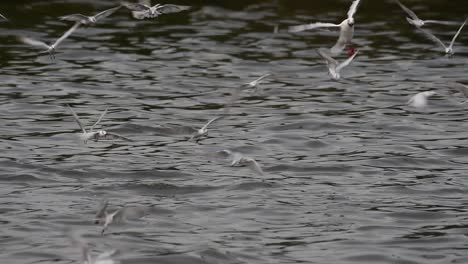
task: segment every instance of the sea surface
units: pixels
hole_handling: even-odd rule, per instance
[[[56,18],[73,13],[92,14],[117,5],[119,1],[69,0],[71,1],[0,1],[0,12],[11,20],[0,25],[0,263],[10,264],[39,263],[82,263],[80,249],[69,234],[74,233],[87,241],[94,256],[112,249],[120,251],[115,260],[131,264],[199,264],[374,263],[404,264],[429,263],[468,263],[468,104],[459,104],[466,99],[451,89],[451,82],[467,83],[468,28],[463,30],[454,46],[455,56],[447,57],[439,46],[427,39],[406,22],[404,13],[394,1],[362,0],[356,15],[354,47],[360,51],[350,66],[342,70],[342,80],[332,81],[315,49],[332,47],[338,36],[335,30],[314,30],[288,34],[289,26],[319,21],[337,23],[345,19],[351,0],[311,1],[269,0],[259,1],[171,1],[175,4],[192,5],[192,10],[145,20],[134,20],[128,10],[123,9],[93,26],[81,27],[58,47],[54,60],[38,53],[41,49],[20,43],[17,37],[26,36],[52,43],[72,25]],[[448,44],[468,14],[466,0],[435,1],[404,0],[423,19],[450,20],[454,25],[431,25],[426,27]],[[102,236],[101,226],[93,224],[96,212],[102,200],[109,200],[109,211],[127,206],[144,207],[146,214],[139,219],[113,223]],[[97,127],[127,137],[133,141],[81,142],[78,137],[81,131],[66,105],[71,106],[86,126],[90,127],[107,107],[109,111]],[[218,152],[226,148],[256,159],[265,172],[263,176],[220,157]],[[437,91],[426,108],[416,109],[405,105],[412,95],[427,90]],[[240,85],[254,80],[265,73],[273,73],[256,89],[244,89],[230,108],[224,108]],[[225,113],[229,114],[210,125],[208,136],[196,142],[186,140],[210,119]],[[343,53],[335,59],[342,61],[348,57]]]

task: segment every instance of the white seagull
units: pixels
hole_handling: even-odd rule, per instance
[[[55,58],[55,50],[59,44],[72,34],[80,25],[80,23],[76,23],[68,30],[58,39],[51,45],[49,45],[41,41],[36,40],[26,37],[19,37],[19,40],[24,43],[29,45],[42,47],[46,49],[45,51],[38,53],[41,54],[48,53],[51,59]]]
[[[82,130],[82,135],[81,133],[80,137],[86,144],[88,140],[99,141],[120,140],[131,141],[131,140],[120,135],[102,130],[94,131],[95,126],[99,124],[104,116],[107,112],[107,107],[105,110],[101,115],[97,121],[90,127],[89,131],[86,131],[81,121],[77,115],[69,105],[68,107],[72,114],[74,119]]]
[[[103,11],[93,16],[87,16],[80,14],[73,14],[59,17],[60,20],[63,20],[76,22],[80,23],[84,25],[89,25],[97,23],[100,19],[107,17],[115,12],[122,7],[120,4],[119,6]]]
[[[468,17],[460,27],[452,39],[448,47],[438,38],[430,32],[419,27],[417,28],[426,35],[426,37],[427,37],[436,43],[440,44],[444,49],[445,53],[449,55],[453,55],[454,54],[453,47],[454,43],[461,31],[465,25],[468,19]]]
[[[340,64],[322,49],[318,49],[317,52],[319,56],[323,58],[328,67],[328,70],[330,75],[333,80],[339,80],[341,76],[340,75],[341,70],[349,65],[354,58],[357,54],[358,52],[357,50],[347,59],[341,63]]]
[[[337,54],[341,52],[346,46],[346,45],[351,44],[354,32],[354,26],[355,22],[354,19],[354,15],[360,2],[360,0],[353,1],[347,14],[349,16],[339,24],[327,23],[319,22],[308,24],[289,27],[289,32],[298,32],[306,30],[327,27],[335,27],[340,28],[340,35],[338,40],[335,45],[331,49],[331,53]]]
[[[125,221],[129,219],[135,219],[143,217],[147,212],[145,208],[141,206],[125,206],[111,213],[107,212],[108,202],[109,201],[105,200],[101,203],[95,218],[95,224],[102,224],[103,228],[101,231],[101,235],[103,235],[111,223]]]
[[[396,3],[406,12],[409,17],[406,17],[406,21],[407,20],[409,24],[413,25],[419,28],[427,24],[438,24],[449,25],[453,24],[451,22],[434,20],[422,20],[411,10],[402,4],[399,0],[395,0]]]
[[[166,14],[175,13],[187,10],[191,8],[190,6],[179,5],[167,4],[161,5],[163,4],[158,4],[151,6],[146,3],[138,3],[122,2],[121,5],[127,8],[132,11],[134,11],[133,15],[136,19],[153,18],[160,16],[158,15]]]
[[[410,98],[410,99],[407,103],[407,105],[417,108],[423,108],[427,106],[428,102],[428,98],[436,94],[436,92],[432,91],[426,91],[418,93]]]
[[[260,175],[264,175],[264,173],[260,166],[254,158],[244,156],[242,153],[236,152],[231,151],[227,149],[217,152],[222,155],[231,160],[231,166],[246,166],[250,169],[256,173]]]
[[[218,116],[208,121],[203,127],[198,130],[190,137],[189,141],[200,138],[201,137],[208,134],[208,126],[215,121],[221,118],[222,118],[222,116]]]
[[[271,73],[266,73],[264,74],[255,80],[252,81],[241,85],[241,88],[257,88],[258,85],[266,78],[272,75]]]

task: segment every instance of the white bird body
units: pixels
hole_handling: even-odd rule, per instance
[[[351,5],[347,15],[349,16],[339,24],[327,23],[319,22],[308,24],[303,25],[293,26],[289,28],[289,32],[298,32],[306,30],[314,29],[318,28],[329,27],[340,28],[340,34],[338,39],[335,45],[330,49],[333,54],[339,54],[346,46],[346,45],[351,44],[354,33],[354,23],[355,25],[354,15],[361,0],[355,0]]]
[[[80,135],[80,139],[86,144],[88,140],[92,140],[96,141],[103,140],[107,141],[110,140],[122,140],[131,141],[131,140],[120,135],[113,133],[108,132],[104,130],[100,130],[94,131],[94,127],[99,124],[104,116],[107,112],[107,107],[105,110],[101,115],[97,121],[92,125],[88,131],[85,128],[81,121],[77,115],[69,105],[68,107],[71,112],[74,119],[79,126],[82,131]]]
[[[40,53],[40,54],[45,53],[49,53],[50,57],[54,59],[54,56],[55,50],[57,46],[74,32],[81,24],[77,21],[72,27],[63,34],[60,38],[56,40],[53,44],[49,45],[41,41],[36,40],[26,37],[20,37],[19,40],[24,43],[29,45],[42,47],[46,49],[45,51],[41,52]]]
[[[318,48],[317,52],[319,56],[323,58],[328,67],[328,70],[329,74],[333,80],[339,80],[341,77],[340,73],[342,69],[348,66],[354,58],[357,55],[358,51],[356,51],[347,59],[341,63],[339,63],[323,50]]]
[[[426,30],[419,27],[418,28],[421,32],[425,34],[426,38],[427,37],[436,43],[437,43],[442,46],[446,54],[450,55],[454,55],[453,46],[455,42],[455,41],[461,32],[463,28],[468,20],[468,18],[467,18],[462,25],[461,25],[456,33],[452,39],[449,45],[450,46],[447,46],[438,38],[430,32]]]
[[[208,121],[203,127],[199,129],[193,134],[189,140],[197,139],[208,134],[208,126],[212,123],[221,118],[223,118],[220,116],[218,117],[216,117]]]
[[[409,17],[406,17],[407,22],[412,25],[418,28],[422,27],[427,24],[439,24],[448,25],[452,24],[451,22],[434,20],[423,20],[418,17],[413,11],[404,5],[398,0],[394,0]]]
[[[412,96],[408,102],[407,101],[407,105],[417,108],[423,108],[427,106],[428,102],[428,98],[436,94],[436,92],[432,91],[425,91],[423,92],[417,93],[416,95]]]
[[[60,20],[63,20],[76,22],[85,25],[95,24],[96,23],[100,20],[112,14],[122,7],[120,4],[119,6],[109,9],[103,11],[93,16],[88,16],[80,14],[73,14],[59,17]]]
[[[121,5],[124,6],[130,10],[133,11],[133,15],[135,19],[153,18],[157,17],[163,14],[175,13],[187,10],[191,8],[190,6],[177,5],[169,4],[158,4],[151,6],[146,2],[136,3],[122,2]]]
[[[237,152],[234,152],[226,149],[224,150],[217,152],[224,155],[231,160],[231,166],[246,166],[250,169],[256,173],[260,175],[264,175],[264,173],[260,166],[256,160],[250,157],[245,156],[241,153]]]
[[[266,73],[264,74],[258,78],[250,82],[246,83],[241,86],[241,88],[255,88],[266,78],[272,75],[271,73]]]

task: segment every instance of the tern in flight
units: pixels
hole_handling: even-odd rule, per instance
[[[73,117],[81,129],[83,133],[79,137],[85,142],[83,143],[87,143],[88,140],[99,141],[119,140],[132,141],[129,139],[124,137],[117,134],[108,132],[104,130],[100,130],[94,131],[95,126],[99,124],[104,116],[107,112],[107,107],[105,110],[101,115],[97,121],[90,127],[89,131],[86,131],[81,121],[77,115],[70,106],[68,106],[73,116]]]
[[[237,152],[230,151],[232,150],[224,149],[226,150],[219,151],[218,153],[231,160],[231,166],[246,166],[254,172],[260,175],[264,175],[264,173],[260,166],[256,160],[250,157],[245,156],[241,153]]]
[[[241,85],[241,88],[254,88],[256,89],[257,87],[263,80],[272,75],[271,73],[266,73],[264,74],[255,80],[252,81]]]
[[[74,245],[78,245],[82,254],[82,259],[81,264],[115,264],[120,263],[115,261],[111,258],[120,253],[116,250],[111,250],[100,254],[96,257],[95,258],[91,255],[89,247],[89,243],[80,236],[75,232],[72,231],[69,235],[71,240]]]
[[[446,54],[451,55],[455,54],[454,53],[453,48],[455,41],[461,32],[466,23],[468,19],[468,17],[460,27],[452,39],[449,45],[450,46],[447,46],[438,38],[430,32],[426,30],[419,27],[417,28],[422,32],[427,36],[425,37],[427,37],[436,43],[440,44],[443,48]]]
[[[80,14],[73,14],[59,17],[60,20],[72,21],[75,22],[80,23],[84,25],[92,25],[96,23],[100,20],[112,14],[122,7],[120,4],[119,6],[103,11],[93,16],[87,16]]]
[[[138,3],[122,2],[121,5],[127,8],[132,11],[134,11],[133,15],[136,19],[153,18],[160,16],[158,15],[166,14],[175,13],[187,10],[191,8],[190,6],[179,5],[167,4],[158,4],[151,6],[146,3]]]
[[[333,80],[339,80],[341,76],[340,73],[342,69],[348,66],[357,54],[358,52],[357,50],[347,59],[341,63],[340,64],[328,54],[326,53],[324,49],[318,49],[317,52],[319,56],[323,58],[328,67],[328,70],[330,75]]]
[[[468,86],[465,85],[460,83],[455,82],[451,84],[453,85],[451,86],[455,86],[456,89],[462,94],[465,99],[465,101],[460,103],[460,104],[464,104],[468,102]]]
[[[414,25],[414,26],[419,28],[427,24],[438,24],[449,25],[453,24],[452,22],[433,20],[422,20],[411,10],[405,6],[398,0],[394,0],[406,13],[409,17],[406,17],[406,21],[407,20],[409,24]]]
[[[417,108],[423,108],[427,106],[428,102],[428,98],[436,94],[436,92],[432,91],[426,91],[418,93],[410,98],[410,99],[407,103],[407,105]]]
[[[230,97],[225,105],[224,112],[224,114],[227,114],[230,110],[233,104],[239,99],[241,91],[244,89],[254,89],[254,92],[257,92],[258,87],[261,82],[262,82],[268,77],[272,76],[272,74],[270,73],[266,73],[264,74],[258,78],[250,82],[242,84],[239,88],[233,88],[233,90]]]
[[[137,219],[143,217],[147,212],[146,208],[142,206],[125,206],[119,209],[117,209],[111,213],[107,212],[108,202],[109,201],[105,200],[101,203],[95,218],[95,224],[102,224],[103,228],[100,235],[103,235],[107,229],[109,225],[115,222],[120,222],[125,221],[129,219]]]
[[[222,116],[218,116],[208,121],[203,127],[198,130],[190,137],[189,141],[196,139],[200,139],[199,138],[208,134],[208,126],[212,123],[221,118],[222,118]]]
[[[55,50],[59,44],[72,34],[80,25],[80,24],[81,23],[77,22],[58,39],[51,45],[49,45],[41,41],[36,40],[26,37],[19,37],[19,40],[24,43],[33,46],[37,46],[42,47],[46,49],[45,51],[38,53],[41,54],[48,53],[51,59],[55,59]]]
[[[340,28],[340,35],[338,40],[335,45],[330,49],[333,54],[339,54],[346,46],[351,44],[354,32],[354,25],[355,23],[354,16],[357,10],[360,0],[353,1],[347,14],[349,16],[339,24],[327,23],[319,22],[308,24],[303,25],[293,26],[289,28],[289,32],[298,32],[306,30],[327,27],[335,27]]]

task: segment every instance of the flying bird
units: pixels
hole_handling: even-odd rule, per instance
[[[226,158],[231,160],[231,166],[246,166],[250,169],[257,174],[261,175],[265,175],[262,169],[256,160],[250,157],[245,156],[241,153],[232,151],[227,149],[225,149],[221,151],[218,151],[218,153]]]
[[[196,139],[200,139],[199,138],[208,134],[208,126],[212,123],[221,118],[222,118],[222,116],[218,116],[208,121],[203,127],[198,130],[190,137],[189,141]]]
[[[100,254],[94,258],[91,254],[89,247],[89,243],[74,231],[69,232],[69,236],[73,244],[78,246],[80,249],[82,256],[82,261],[79,263],[86,264],[116,264],[120,262],[114,260],[113,257],[119,253],[118,250],[112,250],[104,252]]]
[[[414,25],[414,26],[419,28],[427,24],[439,24],[448,25],[453,24],[452,22],[433,20],[422,20],[411,10],[404,5],[398,0],[394,0],[409,17],[406,17],[406,21],[407,20],[409,24]]]
[[[101,235],[103,235],[109,226],[111,224],[115,222],[120,222],[125,221],[129,219],[135,219],[143,217],[147,212],[146,208],[139,206],[125,206],[119,209],[117,209],[111,213],[107,211],[108,201],[104,199],[101,203],[98,209],[98,211],[95,217],[95,224],[103,225],[103,229],[101,231]]]
[[[158,4],[151,6],[146,3],[138,3],[122,2],[121,5],[134,12],[133,15],[136,19],[152,18],[156,18],[160,15],[165,14],[175,13],[188,10],[192,7],[189,6],[169,4]]]
[[[455,87],[463,96],[466,100],[465,101],[460,103],[460,104],[464,104],[468,102],[468,86],[467,86],[463,84],[454,82],[453,84],[452,82],[452,86],[456,86]]]
[[[340,35],[335,45],[330,49],[333,54],[339,54],[347,45],[351,43],[353,37],[354,31],[354,25],[355,23],[354,16],[357,10],[360,0],[353,1],[347,14],[349,16],[339,24],[327,23],[319,22],[308,24],[289,27],[289,32],[298,32],[311,29],[322,28],[326,27],[327,28],[340,28]]]
[[[460,27],[452,39],[449,45],[450,46],[447,46],[438,38],[430,32],[426,30],[419,27],[418,28],[421,32],[425,34],[425,36],[436,43],[440,44],[443,48],[446,54],[450,55],[454,55],[453,46],[455,42],[455,41],[461,32],[466,23],[468,19],[468,17]]]
[[[85,25],[92,25],[96,23],[100,20],[111,15],[112,14],[122,7],[120,4],[119,6],[103,11],[93,16],[88,16],[80,14],[73,14],[59,17],[60,20],[72,21],[78,23]]]
[[[418,93],[410,98],[410,99],[407,103],[407,105],[417,108],[423,108],[427,106],[428,102],[428,98],[436,94],[436,92],[432,91],[426,91]]]
[[[318,49],[317,52],[321,58],[323,58],[328,67],[328,70],[330,75],[333,80],[339,80],[341,77],[340,73],[342,69],[348,66],[357,54],[358,52],[357,50],[347,59],[341,63],[340,64],[322,49]]]
[[[271,73],[266,73],[264,74],[258,78],[250,82],[246,83],[242,85],[241,84],[241,88],[257,88],[257,87],[263,80],[272,75]]]
[[[80,25],[81,24],[77,22],[58,39],[51,45],[49,45],[41,41],[36,40],[26,37],[19,37],[19,41],[32,46],[36,46],[45,48],[46,50],[39,53],[40,54],[48,53],[51,59],[55,59],[55,51],[58,45],[73,33]]]
[[[90,127],[89,131],[86,130],[83,125],[81,121],[77,115],[69,105],[68,107],[72,114],[74,119],[81,129],[82,133],[79,137],[85,142],[83,143],[87,143],[88,140],[99,141],[120,140],[131,141],[131,140],[120,135],[102,130],[94,131],[95,126],[99,124],[104,116],[107,112],[107,107],[105,110],[101,115],[97,121]]]

